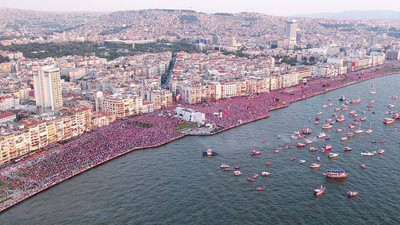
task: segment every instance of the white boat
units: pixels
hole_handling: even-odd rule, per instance
[[[358,130],[355,131],[356,134],[360,134],[364,133],[364,130],[361,129],[361,123],[358,125],[360,125]]]
[[[324,188],[321,184],[321,187],[314,190],[314,194],[317,196],[319,196],[323,195],[325,191],[325,186]]]
[[[375,154],[373,152],[365,151],[361,153],[361,155],[366,156],[374,156]]]
[[[370,93],[371,94],[375,94],[377,92],[375,90],[371,90]]]
[[[313,163],[309,166],[311,167],[309,168],[316,169],[320,168],[321,164],[317,163]]]
[[[260,174],[265,177],[270,175],[270,172],[265,172],[265,171]]]
[[[396,106],[393,104],[388,104],[389,109],[390,108],[394,108]]]
[[[373,132],[372,125],[371,127],[371,122],[369,128],[370,129],[368,129],[364,132],[369,134]]]
[[[344,147],[344,151],[352,151],[352,148],[350,147],[346,147],[348,146]]]
[[[299,160],[300,165],[301,164],[303,164],[307,161],[305,160]]]
[[[338,158],[339,156],[339,154],[337,153],[329,153],[328,156],[330,158]]]
[[[237,176],[238,176],[242,175],[241,171],[237,171],[239,170],[235,171],[234,170],[234,175]]]
[[[345,141],[349,138],[346,137],[341,137],[341,141]]]
[[[342,132],[344,130],[340,128],[339,128],[335,130],[337,131],[335,132]]]
[[[331,127],[333,126],[328,123],[324,123],[322,126],[323,129],[328,129],[333,128]]]
[[[220,166],[223,170],[225,168],[229,168],[229,165],[225,164],[221,164],[221,166]]]
[[[321,133],[319,133],[317,137],[320,138],[325,138],[327,135],[323,132]]]
[[[379,149],[378,152],[380,154],[384,154],[385,150],[381,149]]]
[[[314,142],[308,139],[306,139],[305,142],[307,144],[312,144]]]

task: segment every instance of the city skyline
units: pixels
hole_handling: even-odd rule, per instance
[[[367,1],[357,0],[349,2],[344,0],[340,0],[333,2],[322,2],[315,0],[300,1],[288,0],[278,2],[257,0],[253,0],[251,5],[248,1],[236,0],[232,5],[232,1],[222,0],[217,2],[208,0],[199,2],[192,0],[181,1],[177,0],[167,2],[158,0],[142,1],[117,0],[111,2],[106,0],[94,1],[90,0],[85,2],[74,0],[58,2],[47,0],[37,0],[33,1],[25,0],[4,0],[0,5],[0,7],[24,9],[27,10],[50,11],[81,11],[104,12],[131,10],[154,9],[170,9],[191,10],[208,13],[226,12],[226,13],[249,12],[255,12],[279,16],[293,16],[305,14],[324,13],[334,13],[352,10],[389,10],[400,11],[400,3],[394,3],[390,0],[376,1]]]

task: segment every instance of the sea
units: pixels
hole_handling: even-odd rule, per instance
[[[400,99],[392,100],[393,95],[400,95],[400,76],[392,75],[363,82],[291,104],[289,107],[271,112],[271,117],[235,128],[214,136],[186,137],[158,148],[135,151],[83,173],[33,197],[0,214],[0,224],[39,224],[43,225],[60,224],[326,224],[400,224],[400,120],[388,125],[383,123],[387,110],[400,111]],[[348,99],[361,98],[361,104],[349,106],[349,110],[337,112],[346,116],[346,121],[334,124],[332,129],[324,131],[331,139],[325,140],[317,138],[318,133],[323,132],[321,125],[312,124],[318,112],[322,112],[321,121],[331,118],[335,107],[341,107],[342,102],[337,101],[342,94]],[[275,153],[275,149],[283,145],[295,145],[305,139],[290,140],[294,132],[307,127],[314,131],[306,137],[313,141],[312,146],[320,148],[327,144],[333,145],[332,152],[341,154],[338,159],[329,159],[326,153],[309,152],[307,148],[292,148]],[[371,127],[375,131],[371,134],[359,134],[345,141],[339,140],[349,132],[348,124],[354,121],[349,115],[350,110],[357,110],[358,117],[367,116],[366,121],[361,122],[361,130]],[[323,172],[330,169],[343,169],[349,174],[346,180],[332,180],[323,176]],[[234,176],[233,171],[225,172],[220,169],[220,164],[229,164],[232,168],[240,165],[242,176]],[[374,151],[384,148],[385,154],[372,156],[361,156],[362,151]],[[324,195],[320,197],[313,196],[313,190],[322,185],[326,187]],[[220,155],[213,157],[203,157],[201,152],[211,148]],[[317,157],[321,158],[321,168],[317,171],[310,168],[311,163],[317,162]],[[351,198],[347,197],[346,191],[358,190],[359,196]],[[260,175],[253,184],[246,180],[255,174]],[[258,157],[250,155],[251,149],[262,152]],[[370,100],[376,100],[370,112],[367,107]],[[260,176],[263,170],[272,173],[267,177]],[[345,145],[354,149],[350,152],[343,152]],[[377,94],[369,94],[372,84]],[[257,187],[265,187],[265,191],[257,192]],[[325,108],[321,107],[331,102],[333,106]],[[394,104],[395,108],[389,109],[387,104]],[[343,128],[344,132],[336,132],[336,128]],[[307,160],[304,164],[298,163],[300,159]],[[361,168],[359,164],[365,164],[366,168]],[[268,161],[273,164],[266,167]]]

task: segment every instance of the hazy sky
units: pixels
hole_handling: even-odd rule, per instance
[[[173,9],[190,9],[198,11],[210,13],[221,12],[259,12],[274,15],[291,15],[322,12],[336,12],[356,9],[360,10],[391,9],[396,11],[400,11],[400,0],[0,0],[0,7],[40,10],[45,11],[106,11],[133,10],[154,8]]]

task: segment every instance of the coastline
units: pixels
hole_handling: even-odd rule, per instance
[[[181,134],[180,136],[167,140],[159,144],[150,146],[140,147],[133,148],[120,153],[112,157],[106,159],[94,165],[88,166],[84,169],[77,171],[70,175],[53,183],[49,184],[42,188],[34,190],[26,191],[19,196],[20,199],[16,200],[6,200],[11,202],[4,208],[0,209],[0,213],[1,213],[20,203],[25,200],[30,198],[55,186],[71,178],[79,175],[91,169],[101,165],[114,159],[129,153],[133,151],[140,150],[155,148],[165,145],[185,137],[186,136],[201,136],[194,134]],[[270,111],[278,110],[284,108],[289,107],[291,103],[300,101],[339,89],[359,83],[373,79],[381,77],[393,75],[400,74],[399,72],[389,72],[387,73],[377,74],[373,76],[358,80],[349,82],[345,84],[333,88],[329,88],[323,91],[319,92],[309,95],[300,97],[289,102],[285,105],[281,105],[270,108],[264,115],[256,118],[250,119],[239,124],[234,125],[227,127],[225,127],[215,133],[211,133],[207,135],[200,135],[203,136],[212,136],[220,133],[243,125],[270,117]]]

